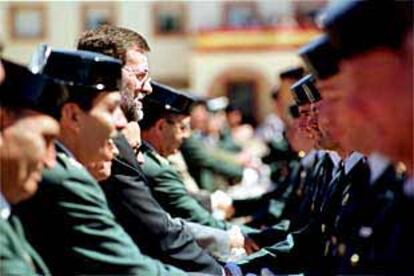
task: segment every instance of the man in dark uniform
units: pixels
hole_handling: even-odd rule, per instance
[[[17,274],[26,275],[38,274],[49,275],[49,271],[41,258],[26,240],[20,221],[11,211],[11,204],[16,204],[32,196],[36,192],[38,183],[43,167],[53,165],[55,156],[49,154],[48,147],[53,139],[58,135],[59,127],[56,121],[51,117],[41,113],[40,102],[46,90],[55,87],[55,93],[61,92],[62,87],[55,85],[40,74],[34,74],[24,67],[5,60],[0,60],[0,134],[0,222],[0,274],[5,275]]]
[[[322,22],[333,48],[337,50],[340,61],[341,86],[344,93],[343,104],[352,111],[355,117],[343,122],[345,127],[351,128],[344,139],[351,142],[355,148],[367,148],[370,152],[377,151],[387,155],[393,162],[404,161],[408,176],[412,175],[413,157],[413,117],[409,115],[413,109],[413,1],[362,1],[338,5],[332,5],[325,11]],[[370,219],[370,224],[358,224],[363,231],[353,235],[360,244],[350,243],[350,261],[342,263],[347,271],[380,272],[412,272],[412,249],[414,245],[412,224],[409,222],[414,210],[412,187],[412,178],[408,178],[403,185],[398,179],[398,167],[390,177],[385,166],[377,163],[371,170],[369,193],[363,198],[364,202],[371,200],[370,205],[377,203],[382,213],[376,212],[370,216],[365,211],[362,217]],[[371,144],[363,143],[364,139],[367,135],[376,137]],[[365,126],[363,130],[354,126],[352,121],[358,121]],[[378,171],[385,171],[378,179]],[[379,159],[371,155],[369,160]],[[397,130],[395,122],[399,125]]]
[[[142,56],[149,48],[144,38],[132,30],[111,26],[104,26],[94,30],[88,31],[79,38],[78,48],[109,54],[113,57],[122,60],[124,69],[121,107],[127,118],[128,124],[121,135],[114,139],[119,152],[112,162],[112,172],[110,178],[100,183],[107,197],[109,205],[119,222],[145,254],[188,271],[193,271],[216,274],[221,274],[221,266],[199,247],[190,231],[183,221],[172,219],[170,215],[164,211],[152,195],[148,186],[148,182],[141,169],[140,131],[137,121],[146,115],[141,111],[137,112],[136,102],[152,92],[147,62]],[[129,70],[136,74],[128,74]],[[142,58],[136,60],[136,55]]]
[[[68,88],[68,98],[57,106],[48,106],[54,110],[61,126],[61,133],[59,137],[57,163],[54,168],[45,171],[37,194],[30,200],[19,206],[19,213],[26,228],[31,230],[29,239],[44,258],[53,273],[62,275],[85,274],[131,274],[154,275],[185,275],[184,271],[152,259],[143,255],[130,237],[118,223],[109,208],[103,190],[83,166],[95,162],[111,162],[114,154],[110,146],[110,139],[115,130],[115,115],[120,106],[121,62],[108,56],[85,51],[54,50],[44,46],[39,50],[36,64],[32,64],[32,68],[66,84]]]
[[[411,112],[412,100],[406,101],[412,94],[412,63],[405,61],[412,61],[412,43],[405,44],[403,38],[412,36],[412,2],[407,1],[403,2],[385,1],[379,3],[371,1],[361,1],[332,6],[323,17],[330,39],[324,36],[311,43],[302,53],[311,70],[319,77],[318,83],[330,109],[324,109],[334,129],[339,130],[343,127],[346,131],[334,131],[345,145],[370,153],[374,150],[383,150],[383,141],[393,141],[393,149],[400,147],[404,148],[404,152],[411,152],[409,144],[403,142],[412,140],[407,135],[389,136],[396,134],[394,124],[379,118],[396,118],[391,114],[384,117],[384,111],[395,103],[399,103],[397,108]],[[326,214],[331,217],[331,225],[325,229],[327,240],[325,247],[325,256],[329,256],[333,266],[330,273],[375,273],[412,271],[408,260],[412,258],[411,250],[406,250],[413,244],[407,215],[413,212],[413,203],[406,191],[401,194],[398,190],[409,185],[401,186],[401,174],[382,157],[377,154],[370,154],[367,163],[364,159],[347,158],[342,175],[329,189],[331,194]],[[400,87],[397,91],[402,95],[396,98],[389,95],[397,82]],[[408,123],[411,117],[405,115],[401,122],[412,130],[412,122]],[[397,54],[402,47],[404,55]],[[394,62],[402,57],[404,62]],[[368,120],[375,110],[377,114]],[[381,60],[388,61],[383,64],[378,64]],[[413,159],[407,155],[406,160]],[[386,134],[378,137],[378,133]]]

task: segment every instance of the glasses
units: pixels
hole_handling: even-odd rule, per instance
[[[128,67],[123,67],[122,70],[123,70],[130,75],[134,77],[136,84],[137,82],[137,87],[138,87],[142,90],[147,82],[151,80],[150,75],[148,70],[143,70],[145,71],[130,68]]]

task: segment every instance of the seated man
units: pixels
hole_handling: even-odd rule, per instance
[[[145,177],[140,166],[143,160],[142,155],[139,150],[141,143],[140,130],[137,122],[143,117],[141,99],[152,92],[150,73],[146,54],[149,50],[148,44],[143,36],[132,30],[114,26],[102,26],[82,34],[78,41],[78,48],[106,54],[123,61],[123,77],[121,107],[128,121],[127,126],[122,130],[122,134],[115,138],[114,141],[120,152],[112,163],[112,172],[107,175],[101,175],[101,185],[108,199],[109,206],[114,213],[118,221],[145,254],[187,271],[220,274],[222,268],[208,253],[199,247],[188,227],[182,220],[174,219],[159,205],[152,195]],[[226,248],[226,242],[219,241],[214,242]]]
[[[39,274],[46,275],[51,274],[41,258],[26,240],[19,220],[16,216],[11,214],[11,204],[16,204],[32,196],[36,192],[41,173],[44,166],[53,166],[55,157],[48,149],[54,137],[58,135],[59,127],[56,121],[49,116],[39,112],[39,102],[45,89],[52,89],[53,84],[40,75],[33,74],[26,68],[3,59],[0,63],[0,132],[0,200],[0,275],[26,275]],[[61,86],[56,86],[56,93],[60,92]]]
[[[144,154],[145,160],[143,167],[144,174],[148,178],[150,187],[153,194],[160,204],[166,210],[173,216],[183,218],[190,221],[226,230],[232,228],[232,224],[224,221],[215,219],[210,212],[201,205],[196,199],[189,195],[179,175],[169,163],[165,156],[175,152],[179,147],[184,137],[188,135],[189,127],[189,118],[188,114],[189,108],[189,104],[193,101],[187,96],[179,93],[170,88],[163,86],[158,86],[158,91],[148,96],[144,100],[144,109],[145,117],[140,122],[144,142],[141,149]],[[243,226],[242,229],[245,234],[259,236],[261,232],[251,228]],[[258,247],[247,238],[244,246],[248,252]]]
[[[96,180],[89,174],[84,165],[106,161],[111,162],[114,153],[108,143],[115,130],[115,116],[120,107],[121,61],[92,52],[44,49],[40,53],[37,65],[32,67],[68,85],[67,98],[58,106],[46,105],[55,111],[62,130],[57,145],[57,164],[53,169],[45,170],[38,192],[32,199],[18,206],[20,215],[26,229],[30,229],[29,239],[44,258],[52,273],[62,275],[88,274],[169,275],[186,275],[183,271],[142,255],[130,237],[116,221],[108,206],[105,195]]]

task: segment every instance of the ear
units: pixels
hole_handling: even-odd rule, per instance
[[[155,126],[156,133],[157,132],[159,133],[160,132],[162,133],[165,127],[166,122],[165,119],[162,118],[158,120],[157,121],[154,126]]]
[[[2,128],[5,128],[6,122],[5,111],[4,109],[0,107],[0,131],[4,129]]]
[[[8,111],[7,109],[3,108],[0,107],[0,131],[8,127],[13,124],[16,120],[15,116]]]
[[[81,110],[77,104],[71,103],[67,103],[62,107],[61,114],[61,123],[64,128],[68,128],[74,130],[79,130],[80,116]]]
[[[409,67],[411,70],[412,72],[412,68],[414,44],[413,39],[414,41],[414,30],[412,29],[408,31],[402,43],[402,50],[403,60],[409,62]]]

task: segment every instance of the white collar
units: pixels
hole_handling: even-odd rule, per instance
[[[368,156],[368,162],[370,169],[370,183],[373,183],[379,179],[379,178],[385,171],[391,163],[389,159],[385,156],[377,152],[374,152]]]
[[[335,151],[328,151],[326,152],[330,155],[329,156],[335,167],[338,167],[340,162],[341,162],[342,159],[341,158],[339,154]]]
[[[364,158],[364,157],[365,156],[358,152],[353,152],[345,159],[344,163],[345,173],[347,176],[358,163],[360,161]]]
[[[411,198],[414,198],[414,177],[409,177],[405,182],[403,187],[404,193],[405,195]]]
[[[2,193],[0,191],[0,219],[7,220],[9,217],[11,213],[11,209],[10,205],[7,201]]]

